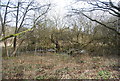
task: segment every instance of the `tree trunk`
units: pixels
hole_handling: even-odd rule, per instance
[[[13,43],[13,51],[12,56],[15,56],[16,54],[17,48],[16,47],[17,41],[17,37],[15,35]]]
[[[15,43],[15,47],[13,51],[11,56],[16,56],[16,53],[18,49],[22,43],[25,39],[24,39],[19,43],[18,47],[16,41]],[[15,40],[14,39],[14,41],[15,41]],[[14,46],[14,45],[13,44],[13,46]]]
[[[16,35],[14,38],[13,45],[14,51],[16,47],[17,38]]]
[[[57,40],[55,44],[56,44],[56,52],[59,52],[60,50],[60,46]]]
[[[79,43],[79,34],[78,32],[76,38],[77,36],[77,43]]]
[[[59,52],[60,50],[60,46],[58,40],[53,38],[53,33],[51,36],[51,39],[50,39],[52,43],[54,43],[56,45],[55,49],[56,47],[56,52]]]
[[[5,39],[4,43],[5,47],[5,55],[8,56],[9,56],[7,46],[7,41]]]

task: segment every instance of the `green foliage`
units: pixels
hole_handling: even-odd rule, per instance
[[[81,60],[76,60],[77,63],[85,63],[85,61]]]
[[[99,57],[93,57],[92,61],[97,62],[95,61],[100,61],[102,59]]]
[[[17,58],[15,57],[3,57],[3,59],[7,60]]]
[[[108,71],[101,70],[103,71],[99,71],[98,74],[102,79],[109,79],[111,76],[110,72]]]
[[[55,72],[56,75],[60,74],[64,74],[68,72],[69,71],[69,67],[63,67],[65,68],[57,69]]]
[[[46,77],[44,76],[38,76],[35,78],[39,80],[40,79],[46,79]]]

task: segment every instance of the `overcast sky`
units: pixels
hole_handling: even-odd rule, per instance
[[[88,1],[89,0],[45,0],[41,1],[43,0],[38,0],[39,2],[43,1],[41,2],[46,3],[52,2],[50,3],[54,4],[54,8],[53,8],[52,12],[55,12],[50,14],[51,15],[57,15],[62,16],[66,13],[68,8],[70,7],[77,8],[77,7],[81,8],[84,7],[82,8],[89,7],[87,3],[84,1]],[[114,2],[118,3],[120,1],[118,0],[112,0],[110,1]],[[108,1],[110,0],[99,0],[102,1]],[[78,3],[76,3],[76,1],[81,1]],[[89,1],[94,1],[95,0],[91,0]]]
[[[50,13],[49,12],[49,17],[56,16],[57,17],[58,16],[62,19],[67,12],[67,8],[68,9],[71,7],[76,8],[77,7],[81,8],[79,7],[89,7],[85,1],[88,1],[86,0],[78,0],[81,2],[77,3],[76,4],[76,0],[37,0],[38,2],[43,4],[50,3],[55,7],[52,7],[52,9]],[[118,3],[119,0],[110,0],[117,3]],[[9,0],[4,0],[2,1],[6,2]],[[100,0],[103,1],[110,1],[108,0]],[[13,1],[18,1],[16,0],[10,0]]]
[[[51,13],[51,16],[52,14],[55,15],[55,14],[58,14],[58,15],[64,15],[67,12],[66,10],[70,7],[71,7],[71,6],[75,8],[77,7],[89,7],[85,1],[88,1],[88,0],[37,0],[39,3],[43,3],[44,5],[45,3],[49,3],[49,2],[52,3],[54,5],[53,11],[52,12],[54,12],[54,14],[53,13]],[[111,1],[118,3],[118,1],[120,1],[120,0],[111,0]],[[109,0],[100,0],[100,1],[109,1]],[[76,1],[81,1],[78,3],[75,4]],[[9,0],[4,0],[5,2]],[[90,0],[90,1],[95,1],[95,0]],[[14,1],[14,0],[11,0]],[[16,1],[16,0],[15,1]]]

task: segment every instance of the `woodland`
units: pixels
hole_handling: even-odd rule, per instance
[[[120,38],[120,2],[115,3],[111,0],[106,1],[98,0],[73,0],[77,6],[76,8],[73,4],[67,6],[67,10],[63,16],[55,12],[54,9],[55,5],[51,2],[41,3],[36,0],[0,0],[0,51],[2,63],[1,71],[3,80],[6,79],[119,79],[120,77]],[[82,2],[85,2],[89,7],[81,7]]]

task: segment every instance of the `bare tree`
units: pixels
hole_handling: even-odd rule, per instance
[[[2,13],[1,10],[3,6],[1,4],[1,0],[0,1],[0,17],[1,25],[2,29],[0,30],[2,30],[0,34],[0,36],[5,37],[6,36],[5,29],[6,31],[6,26],[7,18],[6,20],[8,13],[8,11],[10,0],[8,1],[5,7],[4,15],[2,17]],[[5,51],[5,55],[9,56],[8,55],[7,44],[7,40],[4,41]]]
[[[108,26],[100,21],[96,19],[94,19],[90,17],[86,14],[84,13],[87,12],[99,11],[97,10],[107,12],[112,15],[119,18],[120,16],[120,10],[119,6],[115,5],[114,4],[111,0],[108,1],[110,2],[101,1],[99,0],[95,1],[97,0],[91,1],[87,0],[86,2],[94,7],[90,8],[85,9],[87,8],[77,9],[72,9],[74,13],[79,14],[81,14],[86,17],[92,21],[93,21],[99,24],[104,26],[104,27],[109,29],[113,31],[117,34],[120,35],[120,31],[117,29],[120,29],[120,28],[115,28],[117,27],[112,28]]]
[[[40,6],[32,7],[31,9],[31,6],[33,6],[34,1],[30,1],[32,2],[29,2],[26,8],[25,8],[21,22],[19,24],[18,22],[19,18],[18,20],[19,15],[18,15],[20,11],[19,8],[20,6],[19,5],[23,3],[22,2],[18,2],[18,5],[17,11],[16,14],[17,12],[16,19],[16,24],[15,35],[17,32],[18,34],[21,28],[22,28],[25,21],[26,16],[27,18],[27,13],[32,10],[33,11],[39,10],[43,7],[46,7],[47,5],[47,9],[39,15],[38,16],[35,20],[34,18],[33,26],[35,29],[35,26],[40,17],[47,13],[50,8],[50,4]],[[13,49],[14,47],[13,55],[15,55],[18,48],[16,47],[17,45],[17,36],[15,36],[14,38]],[[20,24],[19,26],[17,25]]]
[[[18,1],[14,3],[11,1],[10,3],[10,0],[7,3],[7,5],[4,4],[0,5],[0,7],[5,7],[5,11],[4,16],[2,19],[2,14],[0,14],[0,18],[2,27],[2,31],[3,35],[2,39],[0,39],[0,41],[4,41],[5,43],[5,47],[7,47],[6,43],[7,44],[5,41],[9,38],[14,37],[13,40],[14,40],[13,45],[13,49],[12,56],[14,56],[15,55],[17,50],[21,44],[25,39],[23,40],[20,41],[22,42],[18,42],[19,39],[18,36],[29,31],[33,31],[35,27],[36,24],[41,17],[47,13],[50,9],[51,4],[46,4],[42,5],[33,0],[31,1],[22,1],[18,0]],[[15,25],[15,29],[14,34],[8,35],[10,36],[5,36],[5,30],[6,20],[7,22],[8,18],[6,18],[8,13],[10,13],[9,18],[10,18],[14,19],[12,20]],[[29,29],[24,31],[21,30],[27,22],[30,22],[33,21],[33,23],[28,23],[30,27],[31,24],[32,28]],[[10,8],[15,8],[10,12],[8,12],[8,8],[10,11]],[[34,20],[33,19],[32,17],[34,13],[35,14],[36,16]],[[35,12],[38,12],[39,10],[40,14],[38,15],[36,15]]]

